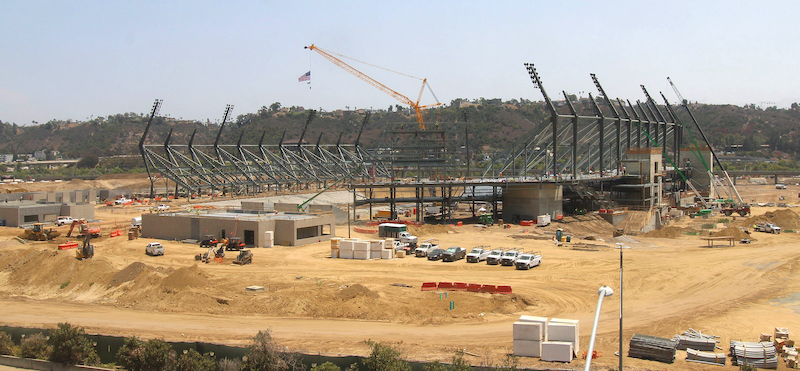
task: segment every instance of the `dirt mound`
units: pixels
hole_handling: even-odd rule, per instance
[[[176,290],[181,290],[194,287],[199,287],[206,284],[208,277],[196,264],[188,267],[184,267],[177,270],[170,274],[162,280],[161,284],[165,289]]]
[[[378,298],[379,296],[377,293],[371,290],[360,284],[354,284],[342,290],[335,295],[337,299],[345,301],[354,299],[359,297],[372,298]]]
[[[783,209],[772,212],[767,212],[763,215],[756,216],[746,219],[747,224],[756,224],[760,222],[766,222],[773,223],[785,229],[800,229],[800,215],[789,209]]]
[[[112,277],[110,284],[114,286],[136,279],[141,273],[148,270],[152,270],[152,268],[141,262],[134,262],[125,268],[121,270]]]
[[[412,234],[417,236],[431,234],[445,234],[453,230],[452,228],[446,225],[434,224],[425,224],[421,226],[408,226],[407,229]]]
[[[672,226],[668,226],[660,229],[654,230],[649,232],[644,235],[645,237],[662,238],[674,238],[682,236],[686,233],[686,230],[682,228]]]
[[[737,227],[729,227],[716,232],[711,234],[712,237],[731,236],[739,240],[751,237],[749,235]]]

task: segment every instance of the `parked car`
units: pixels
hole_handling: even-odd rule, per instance
[[[541,258],[542,258],[540,253],[536,252],[537,253],[527,253],[520,255],[515,264],[516,269],[522,269],[526,270],[540,265],[541,263]]]
[[[170,206],[165,204],[161,204],[156,207],[157,212],[158,211],[165,211],[169,210]]]
[[[453,262],[457,260],[465,258],[466,254],[466,249],[459,247],[451,247],[443,252],[441,260],[445,262]]]
[[[487,265],[496,265],[500,264],[500,261],[502,257],[503,251],[504,250],[499,249],[495,249],[490,252],[486,259]]]
[[[500,261],[501,265],[506,266],[513,266],[516,262],[516,261],[522,253],[521,251],[513,250],[509,250],[505,252],[504,252],[502,257]]]
[[[114,205],[123,205],[127,203],[132,202],[132,201],[133,200],[122,197],[122,198],[117,199],[114,201]]]
[[[430,251],[439,248],[438,241],[427,240],[421,243],[420,243],[418,247],[414,250],[416,257],[426,257]]]
[[[440,248],[437,248],[432,250],[427,253],[427,259],[430,260],[436,261],[441,259],[443,254],[445,250],[444,250]]]
[[[69,224],[72,224],[73,220],[74,219],[70,216],[59,216],[54,222],[56,225],[61,226]]]
[[[483,247],[474,247],[466,256],[466,261],[469,263],[477,263],[486,260],[489,255],[491,251],[487,248]]]
[[[160,243],[156,242],[150,242],[146,247],[146,254],[152,256],[163,256],[164,254],[164,248]]]

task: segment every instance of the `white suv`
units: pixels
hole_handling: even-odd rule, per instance
[[[73,218],[70,216],[60,216],[55,220],[55,224],[59,226],[70,224],[73,222]]]
[[[169,210],[170,206],[165,204],[161,204],[156,207],[157,212],[158,211],[165,211]]]
[[[164,248],[160,243],[156,242],[152,242],[147,245],[146,249],[146,253],[147,255],[156,256],[163,256],[164,254]]]

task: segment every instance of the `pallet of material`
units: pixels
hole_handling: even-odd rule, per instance
[[[681,350],[685,350],[689,348],[701,351],[714,351],[717,344],[718,336],[703,334],[701,332],[691,329],[673,337],[672,339],[677,342],[677,349]]]
[[[705,352],[689,348],[690,349],[686,349],[687,353],[686,361],[709,364],[724,365],[726,364],[726,357],[724,353]]]
[[[730,341],[730,352],[732,359],[732,364],[736,366],[745,365],[761,368],[776,369],[778,364],[777,352],[773,344],[769,342],[752,342]]]
[[[635,334],[630,341],[628,357],[652,360],[668,363],[674,363],[677,344],[674,340],[647,335]]]

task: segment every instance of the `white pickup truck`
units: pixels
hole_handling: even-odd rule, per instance
[[[779,234],[781,233],[781,227],[778,226],[772,223],[760,223],[756,225],[754,229],[757,231],[768,233]]]
[[[398,237],[401,242],[407,243],[412,246],[416,246],[418,241],[418,237],[417,237],[406,231],[407,232],[400,232]]]
[[[501,265],[506,266],[514,266],[516,262],[520,255],[524,254],[523,253],[522,251],[514,250],[509,250],[505,252],[504,252],[501,258],[500,263]]]
[[[469,263],[477,263],[486,260],[490,252],[491,252],[488,246],[477,246],[470,251],[466,256],[466,261]]]
[[[540,265],[542,257],[540,252],[535,252],[533,253],[525,253],[519,256],[519,257],[516,261],[515,265],[516,269],[521,270],[519,269],[526,270]]]
[[[488,255],[486,261],[488,266],[489,265],[497,265],[499,264],[502,257],[503,251],[502,249],[496,249],[491,251]]]
[[[418,245],[418,246],[414,251],[416,257],[426,257],[429,252],[440,247],[438,241],[430,240],[426,240]]]

